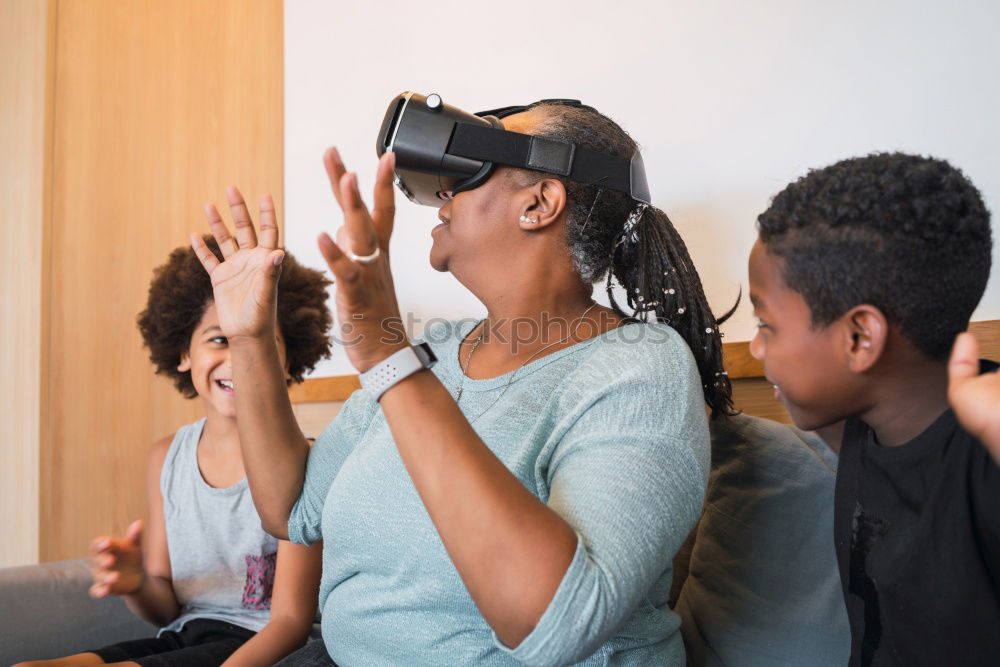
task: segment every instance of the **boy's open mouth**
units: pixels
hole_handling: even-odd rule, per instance
[[[232,380],[215,380],[217,385],[224,390],[229,391],[233,391],[233,384]]]

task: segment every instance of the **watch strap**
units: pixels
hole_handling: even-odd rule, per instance
[[[402,349],[394,353],[378,364],[360,375],[359,379],[363,389],[371,396],[373,400],[378,401],[385,392],[400,381],[421,370],[431,367],[437,361],[436,357],[428,344],[426,342]]]

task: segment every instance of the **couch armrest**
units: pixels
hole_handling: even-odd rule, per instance
[[[0,665],[9,665],[23,660],[52,658],[97,648],[116,642],[155,635],[157,629],[131,613],[120,598],[112,597],[96,600],[89,598],[87,591],[91,582],[88,559],[80,559],[0,569]]]

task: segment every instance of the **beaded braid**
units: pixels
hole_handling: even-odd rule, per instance
[[[740,301],[718,319],[714,316],[706,300],[700,278],[690,258],[686,245],[665,213],[657,208],[638,203],[626,194],[602,188],[599,184],[588,185],[562,179],[567,191],[568,224],[567,240],[574,263],[583,280],[593,283],[606,276],[606,287],[612,308],[620,315],[646,321],[653,318],[674,328],[690,347],[701,377],[705,400],[714,417],[734,414],[731,384],[724,368],[721,335],[718,326],[732,315]],[[545,115],[537,133],[621,157],[630,157],[638,147],[628,134],[612,120],[592,109],[544,103],[532,107]],[[619,304],[612,291],[613,280],[625,289],[628,312]]]
[[[678,332],[692,350],[702,382],[704,394],[713,416],[734,414],[731,384],[723,365],[722,335],[718,327],[732,315],[739,302],[717,319],[708,305],[699,276],[691,260],[685,243],[665,213],[657,208],[640,204],[629,218],[623,230],[622,242],[618,242],[612,250],[606,285],[611,305],[619,314],[648,322],[651,313],[655,321],[668,324]],[[615,299],[612,288],[613,278],[623,287],[631,314],[627,315]]]

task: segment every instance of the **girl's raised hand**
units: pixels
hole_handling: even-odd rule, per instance
[[[242,195],[234,185],[227,188],[227,197],[235,228],[235,239],[231,234],[214,204],[206,204],[205,211],[211,232],[219,246],[223,257],[222,262],[217,258],[198,235],[191,235],[192,248],[210,276],[221,328],[228,338],[249,337],[274,338],[276,310],[276,285],[284,252],[278,248],[278,232],[275,209],[270,195],[263,196],[260,203],[260,236],[259,240]]]
[[[393,182],[394,154],[386,153],[379,162],[374,193],[374,206],[370,212],[360,195],[356,175],[347,171],[336,149],[331,148],[325,154],[324,163],[334,195],[344,215],[344,222],[335,241],[325,232],[318,239],[319,249],[335,277],[337,311],[341,337],[350,361],[359,372],[364,372],[398,350],[409,345],[401,319],[388,259],[388,250],[395,214]]]

